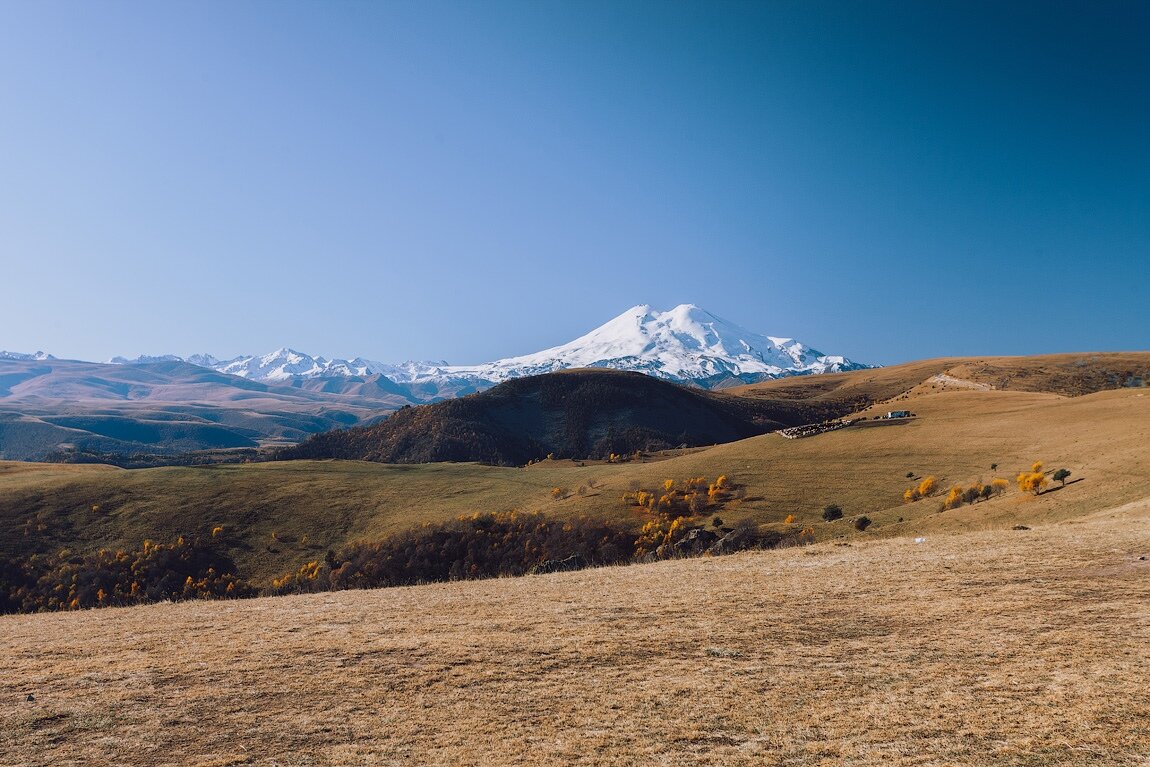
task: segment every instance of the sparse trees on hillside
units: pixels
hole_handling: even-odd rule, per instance
[[[953,486],[942,504],[940,510],[948,510],[958,508],[964,505],[973,504],[981,500],[985,501],[1005,491],[1009,484],[1006,480],[995,478],[988,484],[983,485],[981,480],[977,481],[968,487],[964,488],[960,485]]]

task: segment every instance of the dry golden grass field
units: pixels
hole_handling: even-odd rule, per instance
[[[922,543],[899,537],[534,577],[226,602],[198,602],[0,618],[0,648],[6,665],[0,709],[0,764],[12,765],[728,765],[1146,765],[1150,759],[1150,560],[1149,499],[1029,530],[928,534]]]

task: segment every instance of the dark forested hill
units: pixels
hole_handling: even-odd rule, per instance
[[[327,432],[278,453],[281,459],[355,459],[394,463],[417,463],[447,461],[473,461],[516,466],[546,456],[577,458],[605,458],[611,455],[727,442],[834,415],[825,406],[763,398],[742,398],[689,388],[638,373],[583,369],[515,379],[478,394],[435,404],[403,408],[385,421],[372,426]]]

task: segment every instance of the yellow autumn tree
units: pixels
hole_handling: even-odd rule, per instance
[[[943,504],[945,509],[954,509],[963,504],[963,500],[964,492],[962,486],[953,486],[950,490]]]
[[[1029,472],[1020,472],[1016,478],[1016,481],[1020,489],[1024,492],[1031,492],[1037,495],[1041,493],[1048,481],[1044,473],[1040,471],[1033,471]],[[1041,466],[1037,462],[1035,466]]]
[[[935,490],[936,484],[936,478],[932,475],[924,478],[917,488],[918,492],[921,497],[929,496]]]

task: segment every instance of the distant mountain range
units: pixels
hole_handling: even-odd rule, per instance
[[[513,379],[577,368],[601,368],[643,373],[672,382],[710,390],[805,374],[848,371],[868,367],[841,356],[826,355],[797,341],[754,333],[687,303],[664,313],[645,305],[636,306],[578,339],[540,352],[471,366],[434,362],[383,363],[359,358],[349,360],[315,357],[286,348],[261,356],[245,356],[223,360],[204,354],[184,359],[175,355],[116,357],[106,363],[60,360],[47,353],[0,352],[0,459],[42,459],[63,449],[109,453],[148,452],[168,453],[296,442],[313,433],[340,427],[367,424],[405,405],[429,403],[479,392]]]
[[[284,382],[299,378],[365,378],[379,374],[398,384],[416,386],[413,399],[423,401],[438,396],[457,394],[461,389],[480,390],[510,379],[574,368],[605,368],[642,372],[663,379],[711,389],[801,374],[839,372],[869,367],[837,355],[826,355],[795,340],[756,334],[691,304],[683,304],[663,313],[646,305],[635,306],[596,329],[568,343],[531,354],[470,366],[459,366],[441,362],[384,363],[357,357],[351,360],[316,357],[286,347],[262,356],[242,356],[223,361],[207,354],[182,359],[174,355],[112,358],[112,364],[143,364],[182,361],[256,381]]]

